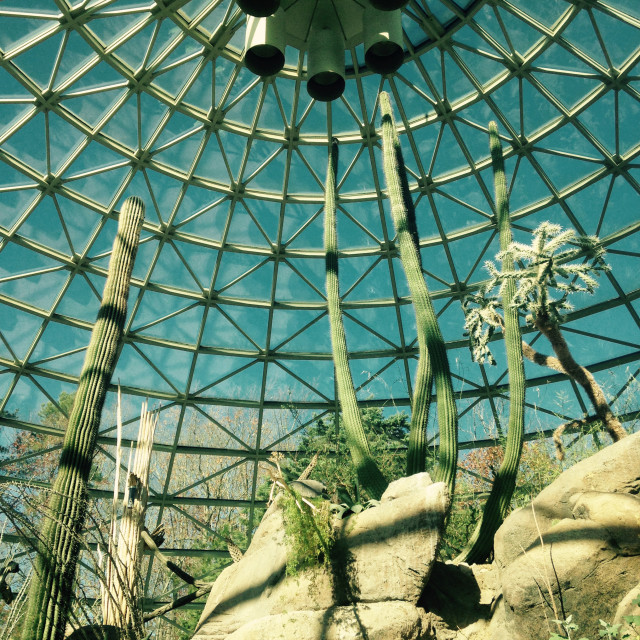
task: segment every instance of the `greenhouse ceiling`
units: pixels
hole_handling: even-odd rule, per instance
[[[63,427],[45,409],[68,411],[61,399],[74,392],[100,300],[121,204],[129,195],[141,196],[147,209],[132,282],[124,343],[105,411],[98,447],[105,461],[113,455],[117,383],[122,390],[126,440],[135,438],[141,401],[146,397],[161,413],[151,483],[153,518],[184,518],[211,532],[198,507],[249,508],[248,531],[254,526],[259,465],[273,450],[294,451],[306,425],[337,410],[324,280],[323,199],[328,147],[333,136],[340,142],[338,224],[342,302],[355,386],[362,405],[409,413],[417,350],[414,312],[397,252],[382,169],[378,93],[385,89],[392,97],[418,220],[423,267],[447,344],[461,418],[460,441],[468,448],[496,435],[507,390],[506,362],[496,341],[497,367],[472,363],[463,327],[462,297],[489,277],[483,265],[498,252],[487,129],[490,120],[497,121],[505,151],[515,238],[525,243],[545,219],[602,240],[610,266],[594,296],[578,295],[563,327],[576,359],[592,370],[623,417],[639,407],[635,378],[640,368],[640,7],[636,0],[412,0],[402,9],[403,59],[398,71],[382,76],[367,69],[362,42],[346,41],[344,93],[332,101],[315,101],[306,90],[307,50],[287,45],[283,70],[262,79],[243,63],[246,15],[232,0],[82,0],[6,0],[0,6],[0,405],[4,447],[23,429],[47,438],[47,446],[2,460],[3,483],[29,478],[35,461],[58,450]],[[587,399],[562,376],[528,363],[527,429],[532,435],[588,413]],[[242,468],[242,482],[207,484]],[[428,436],[437,444],[437,428],[431,425]],[[525,338],[535,342],[539,335],[529,328]],[[194,460],[208,471],[193,473]],[[213,536],[206,545],[222,548]]]

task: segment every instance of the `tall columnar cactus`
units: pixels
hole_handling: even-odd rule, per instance
[[[496,475],[479,524],[459,559],[473,564],[486,561],[493,547],[493,540],[495,533],[506,516],[516,483],[517,473],[523,445],[524,428],[525,377],[524,370],[522,341],[517,308],[512,304],[516,293],[516,282],[513,278],[505,280],[501,289],[504,321],[504,335],[509,375],[509,421],[503,461]],[[508,251],[512,238],[510,226],[508,196],[502,149],[496,122],[489,122],[489,140],[494,178],[495,200],[501,255],[502,273],[514,272],[513,254]]]
[[[144,216],[144,205],[141,199],[131,196],[123,204],[101,305],[91,337],[63,444],[58,472],[48,505],[47,520],[40,539],[34,575],[29,594],[27,614],[23,630],[23,640],[61,640],[64,636],[72,595],[81,535],[86,513],[87,488],[102,410],[108,386],[115,368],[124,327],[130,280]]]
[[[334,364],[339,398],[347,441],[356,470],[360,486],[374,499],[379,499],[386,488],[387,482],[372,457],[366,437],[349,366],[347,346],[340,306],[336,213],[336,178],[338,155],[338,143],[333,139],[329,156],[325,192],[325,231],[324,235],[327,299]]]
[[[426,432],[431,386],[431,368],[435,379],[440,440],[438,479],[446,482],[452,496],[454,491],[458,457],[457,428],[458,419],[449,365],[444,342],[423,274],[417,243],[417,227],[415,210],[408,186],[402,153],[388,94],[382,91],[379,98],[382,117],[383,163],[393,221],[396,229],[398,248],[415,309],[419,348],[419,361],[413,400],[407,472],[411,474],[423,470],[427,453]]]

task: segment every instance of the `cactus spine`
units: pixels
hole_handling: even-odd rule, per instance
[[[384,170],[400,256],[408,282],[415,309],[419,348],[419,362],[413,401],[407,472],[411,474],[424,469],[426,454],[426,430],[430,398],[432,368],[435,380],[440,441],[438,480],[445,482],[453,496],[457,466],[457,413],[448,360],[444,342],[423,274],[417,243],[417,230],[415,210],[409,191],[402,153],[388,94],[382,91],[379,98],[382,118],[383,158]]]
[[[366,437],[349,366],[347,346],[340,306],[338,267],[336,217],[336,181],[338,154],[338,142],[333,138],[329,155],[325,193],[325,228],[324,235],[327,299],[333,356],[337,386],[346,436],[351,455],[356,468],[359,485],[374,499],[379,499],[386,488],[387,482],[372,457]]]
[[[516,282],[512,277],[504,280],[502,288],[502,306],[504,318],[504,335],[509,375],[509,421],[503,461],[495,477],[489,497],[485,505],[481,521],[468,543],[466,548],[458,559],[470,563],[478,563],[486,561],[493,547],[494,535],[506,516],[516,483],[517,473],[523,445],[524,425],[525,378],[521,335],[517,310],[512,304],[516,291]],[[494,178],[495,202],[503,273],[514,272],[514,257],[508,250],[512,237],[510,226],[508,197],[502,150],[496,122],[489,122],[489,139]]]
[[[22,635],[23,640],[59,640],[63,638],[72,599],[73,585],[80,544],[80,536],[86,513],[87,488],[102,409],[111,377],[115,368],[124,326],[129,285],[144,214],[144,205],[141,199],[131,196],[123,204],[101,305],[92,333],[64,440],[58,472],[48,506],[48,517],[39,542],[38,555],[28,600],[28,608]]]

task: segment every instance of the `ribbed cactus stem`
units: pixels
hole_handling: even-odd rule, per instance
[[[22,635],[23,640],[61,640],[64,636],[73,593],[73,586],[80,547],[80,537],[86,515],[87,489],[102,410],[108,388],[116,363],[124,327],[130,281],[144,215],[144,205],[141,199],[133,197],[126,199],[122,207],[101,305],[92,333],[65,436],[57,475],[47,509],[47,519],[39,542],[38,555],[29,593],[28,608]]]
[[[516,284],[513,278],[505,280],[502,290],[502,305],[504,317],[504,335],[509,375],[509,421],[503,461],[496,475],[479,524],[459,559],[469,563],[478,563],[486,561],[492,551],[494,535],[507,514],[515,487],[524,438],[524,421],[525,379],[521,335],[517,309],[511,305],[516,292]],[[514,272],[514,261],[512,255],[507,250],[512,241],[509,214],[508,195],[502,149],[496,122],[489,122],[489,137],[494,179],[496,212],[500,246],[502,252],[502,273]]]
[[[387,486],[387,482],[372,457],[363,426],[361,413],[358,405],[349,364],[346,340],[340,305],[336,211],[336,178],[338,155],[338,143],[333,139],[329,156],[325,192],[325,226],[324,235],[327,299],[333,356],[337,387],[346,437],[361,488],[373,499],[379,499]]]
[[[408,461],[408,474],[423,470],[426,456],[426,431],[431,384],[431,368],[435,379],[440,440],[439,466],[436,477],[447,484],[452,496],[454,491],[458,457],[457,428],[458,421],[450,370],[444,342],[421,267],[421,261],[415,236],[417,227],[415,210],[408,186],[402,153],[388,94],[382,91],[379,98],[382,118],[383,158],[384,170],[400,256],[407,279],[415,310],[419,349],[419,362],[412,406],[412,415]]]

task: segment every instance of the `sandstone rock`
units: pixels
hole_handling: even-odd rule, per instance
[[[342,607],[333,607],[324,611],[299,611],[263,617],[246,624],[229,636],[227,640],[342,640],[364,638],[371,640],[420,640],[428,637],[429,625],[424,612],[405,602],[386,602],[380,603],[360,604]]]
[[[401,492],[394,488],[395,499],[384,500],[379,507],[373,508],[341,521],[337,529],[337,549],[339,567],[344,569],[346,596],[347,601],[376,602],[387,600],[403,600],[416,604],[427,581],[436,555],[442,531],[442,526],[449,503],[448,493],[444,483],[435,483],[407,492]],[[424,474],[423,481],[430,480],[428,474]],[[411,480],[407,484],[412,485],[416,482]]]
[[[573,517],[571,500],[572,496],[589,491],[634,494],[640,493],[640,431],[607,447],[590,457],[578,463],[566,471],[534,499],[532,504],[511,514],[496,534],[494,544],[496,562],[502,567],[507,565],[521,553],[535,543],[539,536],[538,530],[543,533],[557,520]]]
[[[579,636],[597,636],[600,629],[599,619],[612,621],[621,598],[637,583],[640,570],[640,499],[636,495],[640,490],[640,432],[610,446],[566,471],[537,497],[530,506],[515,512],[506,519],[495,538],[495,561],[500,568],[504,603],[505,623],[509,636],[515,640],[546,640],[559,629],[551,621],[572,615],[579,628]]]
[[[597,523],[605,528],[610,538],[624,555],[640,554],[640,497],[623,493],[606,493],[598,491],[590,491],[574,495],[569,502],[573,505],[572,513],[575,518],[587,519]]]
[[[424,607],[431,622],[433,636],[438,640],[498,640],[497,630],[500,625],[496,613],[497,606],[500,601],[501,589],[497,567],[493,565],[473,565],[436,562],[428,584],[418,605]]]
[[[211,592],[197,628],[195,638],[222,639],[255,619],[298,611],[326,612],[351,603],[401,601],[415,605],[428,579],[436,554],[449,501],[447,489],[443,483],[433,484],[427,473],[392,484],[378,507],[367,510],[336,523],[336,538],[330,572],[320,566],[300,572],[296,577],[286,577],[287,550],[283,513],[280,505],[282,498],[278,497],[266,513],[244,557],[237,563],[225,569],[219,577]]]
[[[613,624],[621,624],[619,631],[619,637],[624,637],[624,632],[629,633],[629,637],[633,639],[640,629],[640,622],[635,625],[635,630],[624,618],[628,616],[640,616],[640,606],[636,603],[640,595],[640,583],[623,598],[618,606],[613,620]]]

